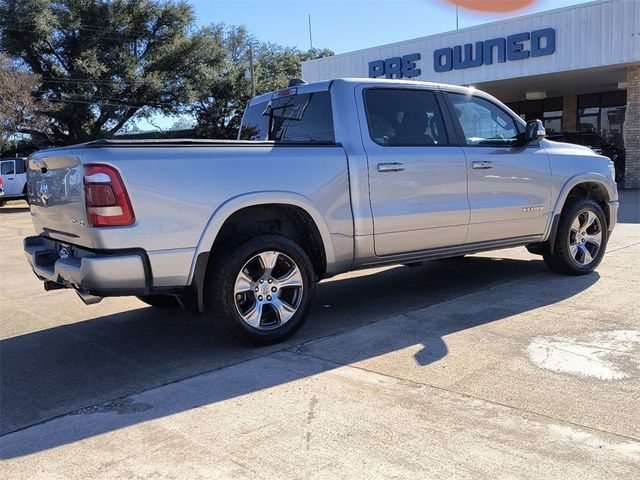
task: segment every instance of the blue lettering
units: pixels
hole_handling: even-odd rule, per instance
[[[371,78],[375,78],[384,75],[384,61],[382,60],[376,60],[378,61],[373,61],[368,63],[369,71],[369,77]]]
[[[555,50],[555,30],[550,28],[539,30],[531,32],[531,57],[535,57],[554,54]],[[543,47],[541,45],[541,40],[544,38],[547,44]]]
[[[530,52],[524,49],[523,41],[529,40],[530,36],[528,32],[511,35],[507,37],[507,57],[509,61],[518,60],[529,58]]]
[[[388,79],[395,78],[412,78],[421,75],[421,69],[417,67],[416,62],[422,58],[418,52],[400,57],[392,57],[385,60],[379,60],[368,62],[369,78],[375,78],[383,76]]]
[[[421,73],[421,69],[417,68],[416,63],[421,58],[419,53],[415,53],[413,54],[406,55],[402,57],[403,64],[402,71],[403,77],[408,78],[418,77]]]
[[[556,32],[552,27],[531,32],[526,32],[510,35],[505,38],[496,38],[480,42],[475,42],[475,56],[474,52],[474,45],[470,43],[449,48],[441,48],[434,51],[434,70],[439,73],[485,65],[491,65],[495,62],[500,63],[548,55],[555,53],[556,47]],[[530,40],[530,47],[526,44]]]
[[[437,72],[445,72],[453,70],[453,48],[443,48],[434,51],[434,70]]]
[[[483,60],[485,65],[489,65],[493,64],[493,48],[496,47],[497,49],[497,62],[502,63],[506,62],[506,40],[503,38],[498,38],[485,41],[483,47],[484,54],[483,55]]]
[[[398,57],[393,57],[385,60],[385,78],[389,79],[394,78],[402,78],[402,58]]]
[[[473,44],[464,44],[464,60],[462,57],[462,46],[454,46],[453,65],[453,69],[464,69],[474,67],[481,66],[483,62],[483,42],[476,42],[476,54],[474,59],[473,54]]]

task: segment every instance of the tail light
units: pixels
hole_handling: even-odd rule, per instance
[[[125,187],[117,170],[110,166],[93,164],[85,165],[84,172],[85,203],[89,225],[96,227],[119,226],[126,226],[135,223],[135,216]]]

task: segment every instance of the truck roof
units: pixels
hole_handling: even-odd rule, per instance
[[[290,89],[296,89],[296,94],[310,93],[329,90],[334,83],[351,84],[366,84],[384,86],[398,86],[402,87],[411,86],[427,87],[432,89],[454,91],[464,93],[470,93],[476,90],[472,87],[467,87],[456,85],[441,83],[419,81],[415,80],[397,79],[361,78],[340,78],[338,79],[321,81],[302,84],[271,92],[265,93],[250,100],[249,106],[268,101],[272,99],[276,93],[283,92]]]

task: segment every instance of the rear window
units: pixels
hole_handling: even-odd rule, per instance
[[[283,97],[260,103],[247,108],[243,120],[239,137],[242,140],[271,140],[284,143],[335,143],[335,138],[330,93],[326,91]]]

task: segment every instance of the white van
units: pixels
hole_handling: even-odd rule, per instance
[[[0,159],[0,175],[1,175],[4,194],[0,199],[0,206],[9,200],[22,199],[27,199],[26,184],[26,158],[22,157],[16,158],[10,158]]]

